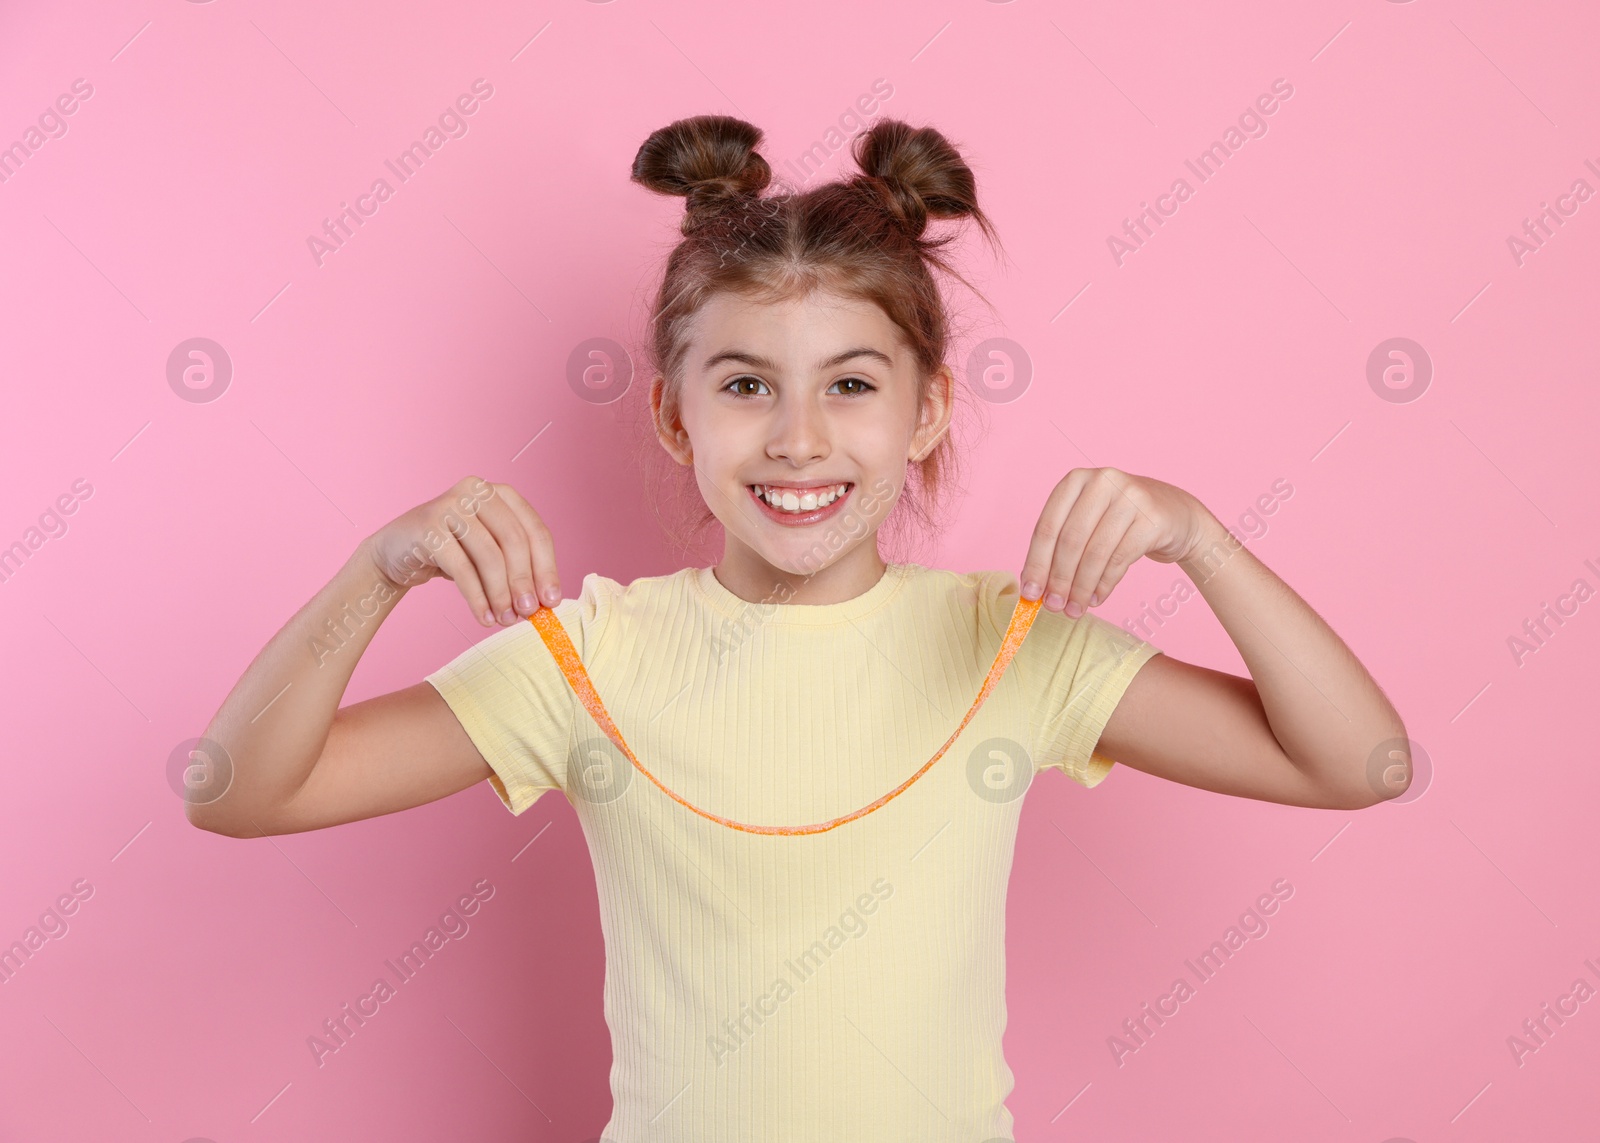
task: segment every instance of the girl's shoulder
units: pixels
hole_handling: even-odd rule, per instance
[[[630,599],[647,599],[684,593],[700,569],[688,567],[673,572],[640,577],[624,582],[597,572],[584,574],[578,596],[565,598],[557,607],[572,603],[578,603],[591,607],[603,607],[607,604]]]
[[[1016,574],[997,569],[983,569],[967,571],[907,564],[907,582],[914,594],[923,601],[944,606],[963,602],[985,613],[1001,610],[1007,618],[1020,595],[1020,582]]]
[[[1021,598],[1020,573],[996,569],[962,572],[940,569],[921,569],[916,580],[921,586],[922,601],[931,612],[938,609],[961,617],[964,622],[970,622],[997,644],[1002,640]],[[1075,619],[1061,612],[1040,608],[1018,653],[1025,665],[1034,661],[1053,662],[1088,651],[1095,657],[1110,656],[1116,659],[1143,646],[1145,642],[1130,631],[1090,611]]]

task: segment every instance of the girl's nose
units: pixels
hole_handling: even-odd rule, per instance
[[[769,456],[775,459],[784,459],[793,464],[803,464],[826,458],[830,452],[825,421],[820,410],[807,403],[797,403],[789,408],[780,410],[775,421],[767,449]]]

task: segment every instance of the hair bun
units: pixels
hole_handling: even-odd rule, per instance
[[[856,138],[853,154],[864,175],[878,188],[889,211],[913,237],[920,237],[929,217],[948,218],[979,216],[973,172],[944,134],[931,127],[913,128],[900,120],[881,120]]]
[[[764,136],[760,129],[740,119],[718,115],[702,115],[678,120],[653,132],[641,146],[632,164],[631,179],[657,193],[686,197],[687,201],[683,228],[686,233],[699,218],[719,210],[735,198],[755,196],[771,182],[772,172],[768,163],[755,149]]]

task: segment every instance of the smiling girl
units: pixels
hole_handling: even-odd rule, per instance
[[[652,320],[650,414],[666,459],[684,468],[726,540],[718,563],[622,584],[592,572],[576,598],[562,599],[551,535],[530,503],[511,486],[470,478],[376,531],[252,662],[206,731],[231,759],[232,774],[190,791],[189,821],[237,838],[311,830],[418,806],[486,780],[513,814],[555,789],[573,804],[593,857],[607,957],[603,1006],[613,1039],[611,1142],[1009,1140],[1012,1074],[1003,1056],[1005,898],[1022,798],[1036,772],[1051,767],[1092,788],[1118,763],[1205,790],[1301,806],[1356,809],[1404,792],[1407,773],[1369,780],[1369,758],[1405,730],[1380,688],[1331,629],[1185,490],[1111,468],[1070,470],[1048,491],[1019,572],[959,572],[883,560],[878,533],[894,512],[928,520],[956,460],[945,307],[931,270],[947,270],[928,219],[970,219],[992,237],[966,163],[938,131],[883,120],[856,139],[857,178],[775,195],[754,126],[707,115],[669,124],[643,143],[632,176],[647,189],[687,197],[682,238],[668,259]],[[381,622],[411,588],[440,575],[453,581],[482,623],[504,627],[412,687],[340,708],[350,673]],[[1194,581],[1239,650],[1249,678],[1176,661],[1092,613],[1139,558],[1178,564]]]

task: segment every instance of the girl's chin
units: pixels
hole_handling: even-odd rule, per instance
[[[835,564],[859,543],[863,537],[845,537],[841,534],[842,544],[835,550],[831,545],[818,542],[818,536],[796,537],[788,543],[770,541],[764,536],[742,535],[743,545],[752,557],[759,560],[774,572],[797,577],[812,576]]]

